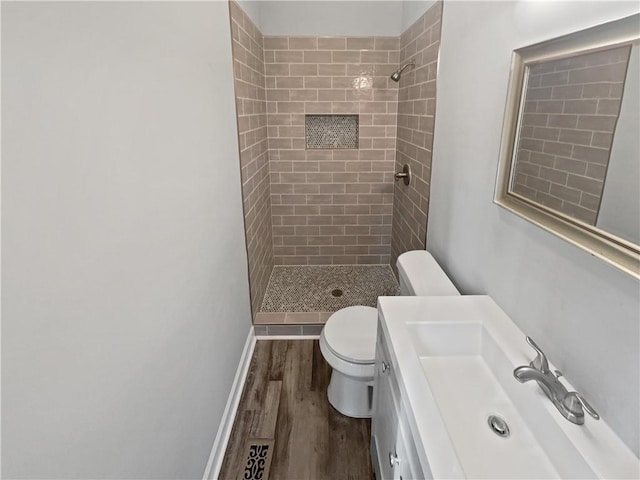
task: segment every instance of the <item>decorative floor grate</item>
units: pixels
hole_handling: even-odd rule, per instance
[[[239,473],[238,480],[267,480],[269,477],[269,471],[271,464],[273,449],[273,440],[259,439],[248,439],[246,449],[246,463],[243,469]]]
[[[261,312],[332,312],[349,306],[360,305],[376,307],[378,296],[393,296],[397,294],[398,285],[391,267],[387,265],[347,265],[345,266],[277,266],[273,269],[264,299]]]

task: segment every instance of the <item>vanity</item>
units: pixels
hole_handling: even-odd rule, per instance
[[[484,478],[504,479],[533,478],[640,478],[639,460],[603,420],[584,415],[582,426],[567,420],[535,381],[518,381],[514,376],[514,369],[529,365],[537,356],[522,332],[489,296],[463,296],[459,297],[380,297],[378,305],[378,332],[371,446],[372,460],[377,479]],[[566,380],[553,375],[569,393],[575,390]],[[556,370],[548,363],[550,371]]]

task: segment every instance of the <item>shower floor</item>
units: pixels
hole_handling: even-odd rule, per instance
[[[342,266],[275,266],[271,275],[260,312],[256,317],[255,324],[286,324],[290,325],[301,324],[324,324],[331,313],[348,306],[361,305],[376,307],[378,296],[393,296],[397,294],[398,284],[390,265],[344,265]],[[294,333],[282,330],[283,334]]]

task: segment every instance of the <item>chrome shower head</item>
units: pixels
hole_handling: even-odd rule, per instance
[[[406,63],[392,74],[390,77],[393,81],[398,82],[399,82],[402,73],[407,67],[411,66],[415,66],[415,60],[412,60]]]

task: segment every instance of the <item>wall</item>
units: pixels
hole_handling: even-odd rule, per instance
[[[435,4],[437,0],[402,0],[401,3],[402,8],[401,19],[401,23],[399,33],[403,33],[423,16],[425,12],[431,8]]]
[[[637,134],[640,130],[640,69],[640,47],[637,42],[632,48],[618,124],[613,141],[610,161],[597,223],[597,227],[604,229],[636,244],[640,244],[640,161],[640,138]]]
[[[400,65],[415,59],[416,65],[405,70],[399,82],[398,119],[395,171],[402,171],[403,165],[408,164],[411,169],[412,178],[408,186],[401,181],[395,182],[394,190],[391,250],[391,263],[394,268],[398,255],[406,251],[425,248],[431,174],[431,160],[435,111],[437,66],[440,36],[440,22],[442,10],[442,2],[437,2],[409,28],[401,36]]]
[[[530,67],[513,185],[514,192],[590,225],[595,225],[600,205],[615,127],[620,108],[630,50],[629,45],[613,49],[541,63]]]
[[[228,6],[222,2],[192,3],[43,3],[6,3],[2,5],[2,289],[2,476],[11,478],[202,478],[250,325],[245,249],[243,243],[239,165],[234,117],[232,66]]]
[[[512,50],[637,12],[636,2],[448,2],[444,7],[438,85],[438,113],[435,126],[434,157],[427,246],[463,293],[490,294],[527,335],[532,336],[566,377],[594,406],[605,420],[635,452],[639,451],[640,358],[639,353],[640,288],[637,280],[553,235],[493,204],[501,131]]]
[[[388,78],[398,63],[399,38],[377,37],[314,37],[264,36],[265,60],[274,255],[276,264],[389,264],[389,259],[396,129],[397,85]],[[359,114],[359,149],[305,149],[305,114],[328,114]],[[373,88],[360,97],[352,87],[352,80],[364,71],[373,74]]]
[[[398,36],[401,32],[400,28],[402,17],[402,1],[329,1],[315,0],[293,1],[273,1],[267,0],[260,2],[260,20],[259,27],[264,35],[355,36]]]
[[[258,28],[235,2],[231,1],[230,6],[236,104],[242,185],[242,190],[252,310],[254,316],[261,306],[274,262],[272,234],[266,106],[263,37]]]

